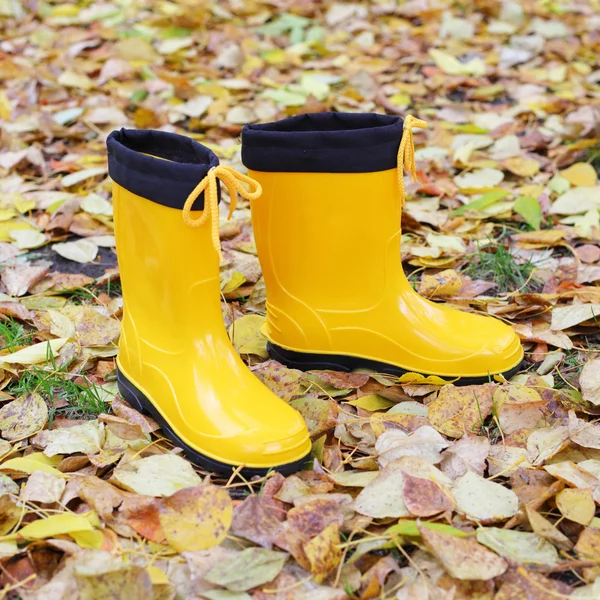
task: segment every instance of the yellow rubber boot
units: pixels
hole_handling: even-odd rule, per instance
[[[220,306],[218,214],[218,178],[229,188],[233,209],[237,192],[249,198],[260,194],[260,186],[232,169],[218,165],[218,159],[210,150],[185,137],[165,132],[122,130],[111,134],[107,141],[110,174],[114,182],[113,191],[115,231],[124,300],[124,315],[117,362],[119,388],[124,398],[137,409],[148,413],[158,421],[165,435],[184,450],[190,459],[207,470],[226,473],[243,464],[245,475],[263,474],[271,467],[288,474],[302,467],[311,446],[306,426],[300,414],[266,388],[248,369],[238,356],[226,333]]]
[[[252,177],[262,185],[263,195],[251,203],[254,232],[267,292],[267,322],[263,330],[270,342],[271,357],[291,367],[303,369],[333,369],[347,371],[362,367],[397,375],[407,372],[441,376],[463,384],[484,382],[496,374],[513,375],[523,360],[523,349],[513,329],[494,318],[467,313],[424,299],[414,291],[404,274],[401,262],[401,212],[404,199],[403,164],[414,172],[414,147],[412,143],[412,126],[427,126],[409,116],[405,128],[402,119],[385,115],[323,113],[302,115],[274,123],[245,126],[242,135],[242,158]]]

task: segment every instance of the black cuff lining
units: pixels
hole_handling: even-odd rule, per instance
[[[162,205],[178,209],[182,209],[188,196],[211,168],[220,165],[217,156],[209,149],[187,137],[177,134],[159,131],[122,129],[110,134],[107,140],[109,174],[114,181],[132,193]],[[202,210],[204,206],[204,194],[201,194],[193,206],[193,210]]]
[[[392,169],[397,166],[397,154],[403,130],[403,120],[398,117],[365,113],[309,113],[271,123],[247,125],[242,130],[242,161],[248,169],[273,172],[324,172],[335,173],[372,172]]]

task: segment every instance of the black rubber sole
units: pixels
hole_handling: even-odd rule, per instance
[[[140,413],[150,416],[159,424],[165,437],[182,449],[189,460],[203,469],[207,471],[224,475],[230,475],[236,467],[213,459],[200,453],[196,450],[181,441],[149,399],[132,383],[128,380],[122,372],[117,367],[117,380],[120,393],[124,400]],[[308,455],[302,459],[294,462],[268,468],[243,468],[240,473],[245,477],[264,476],[271,471],[277,471],[284,475],[288,475],[296,472],[305,467],[310,456]]]
[[[373,370],[378,373],[400,376],[410,371],[385,363],[362,358],[342,355],[334,355],[306,353],[288,350],[269,342],[267,348],[271,358],[288,367],[305,371],[310,370],[330,370],[348,372],[361,368]],[[452,383],[459,386],[484,384],[493,381],[493,376],[484,376],[482,377],[463,377]],[[508,380],[519,371],[523,363],[521,363],[512,369],[501,374]]]

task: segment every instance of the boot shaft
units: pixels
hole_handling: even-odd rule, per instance
[[[391,278],[391,273],[400,270],[401,206],[398,186],[397,155],[403,130],[402,119],[382,115],[325,113],[295,117],[271,124],[247,126],[243,132],[242,156],[251,176],[262,184],[263,195],[251,205],[256,242],[267,288],[269,305],[278,308],[289,294],[317,310],[359,310],[367,308],[382,295]]]
[[[173,334],[187,328],[223,328],[219,294],[219,258],[212,245],[210,227],[191,228],[184,223],[182,214],[185,201],[199,181],[219,162],[210,150],[182,136],[163,132],[120,130],[108,138],[109,169],[113,182],[113,194],[115,233],[122,281],[124,305],[124,332],[127,336],[134,320],[136,333],[129,338],[143,339],[150,344],[171,351],[181,351],[183,337]],[[201,195],[192,206],[196,210],[203,210],[205,200]]]

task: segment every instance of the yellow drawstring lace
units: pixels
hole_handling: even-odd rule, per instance
[[[259,183],[250,177],[242,174],[228,166],[220,165],[210,169],[208,173],[189,195],[183,207],[183,219],[186,225],[193,227],[202,227],[210,217],[212,240],[214,248],[220,256],[219,218],[217,178],[225,185],[229,193],[230,199],[230,207],[228,219],[230,219],[237,205],[237,194],[248,200],[256,200],[262,193],[262,189]],[[192,206],[200,194],[205,191],[204,208],[201,216],[197,219],[192,218],[191,214]]]
[[[406,197],[404,179],[404,168],[412,173],[414,181],[418,181],[417,177],[415,159],[415,152],[412,127],[427,128],[428,126],[426,122],[409,115],[404,122],[402,139],[399,147],[397,159],[397,165],[398,181],[400,192],[401,206],[405,206]]]

